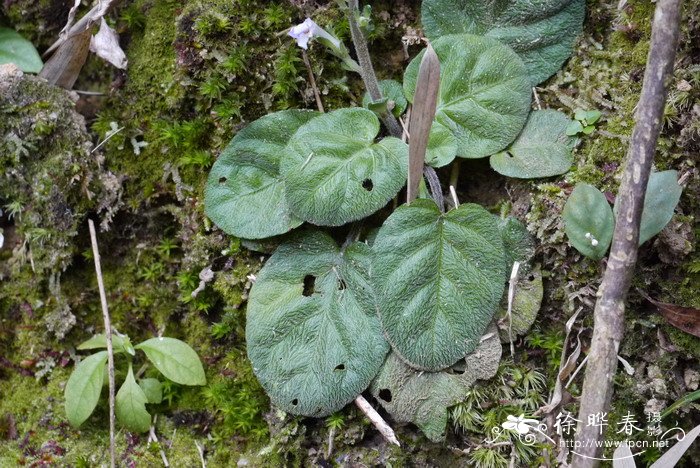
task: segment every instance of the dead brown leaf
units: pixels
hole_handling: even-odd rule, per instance
[[[657,312],[664,317],[669,324],[687,333],[700,337],[700,309],[681,306],[673,304],[656,301],[643,292],[638,290],[641,295],[656,308]]]

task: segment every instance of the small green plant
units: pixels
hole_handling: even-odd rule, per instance
[[[586,111],[578,108],[575,112],[574,119],[566,128],[566,134],[570,136],[585,135],[591,134],[595,129],[595,125],[599,120],[602,115],[600,111],[595,110]]]
[[[169,381],[182,385],[205,385],[206,379],[202,365],[195,351],[187,344],[174,338],[162,337],[152,338],[133,347],[128,336],[115,333],[111,336],[115,357],[124,357],[127,365],[126,376],[115,398],[115,413],[117,418],[126,429],[136,432],[144,432],[149,430],[151,423],[151,416],[145,405],[162,403],[164,392],[164,385]],[[93,412],[99,400],[105,380],[105,373],[108,356],[107,351],[103,350],[95,353],[81,360],[69,378],[65,388],[65,409],[68,420],[75,427],[80,426]],[[155,378],[144,378],[134,373],[133,364],[137,349],[143,351],[147,359],[167,380],[163,382]],[[78,346],[78,350],[105,349],[107,345],[105,334],[95,336]]]
[[[22,71],[30,73],[39,73],[43,67],[43,63],[38,53],[32,43],[23,38],[20,34],[13,30],[8,28],[0,27],[0,65],[8,63],[13,63]]]

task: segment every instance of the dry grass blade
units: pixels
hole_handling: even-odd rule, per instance
[[[426,52],[421,61],[418,74],[413,106],[409,126],[411,133],[411,137],[409,141],[409,164],[407,190],[407,203],[412,202],[417,197],[420,180],[421,180],[430,131],[436,110],[440,80],[440,65],[438,56],[429,44]]]

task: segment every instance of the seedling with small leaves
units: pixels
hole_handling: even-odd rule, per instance
[[[574,120],[566,127],[566,135],[572,136],[581,135],[579,134],[587,135],[591,134],[595,129],[595,125],[599,120],[602,115],[600,111],[596,110],[591,110],[587,111],[580,109],[575,110]]]
[[[146,404],[160,404],[163,398],[163,382],[155,377],[143,378],[133,372],[133,362],[138,350],[143,351],[148,361],[168,380],[181,385],[197,386],[206,384],[206,379],[202,365],[195,351],[187,344],[174,338],[160,337],[149,339],[133,347],[128,336],[112,333],[112,344],[115,357],[124,357],[127,365],[127,375],[116,395],[115,404],[115,413],[119,421],[126,429],[136,432],[147,432],[151,425],[151,416],[146,408]],[[107,362],[107,350],[102,350],[95,353],[81,360],[69,378],[64,391],[66,415],[70,423],[76,428],[88,419],[97,405],[104,386]],[[105,334],[95,336],[78,346],[78,350],[106,349],[107,343]]]

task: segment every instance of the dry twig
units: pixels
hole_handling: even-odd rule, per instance
[[[358,407],[368,418],[381,434],[387,441],[400,447],[400,443],[396,437],[394,431],[361,394],[355,400],[355,402]]]

